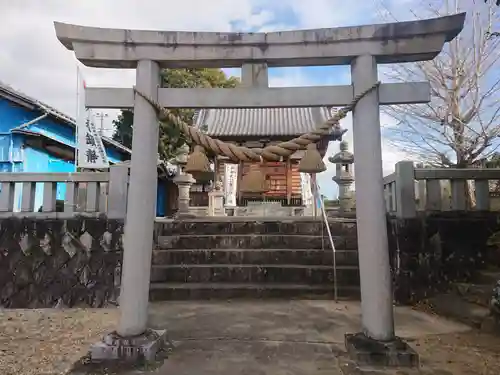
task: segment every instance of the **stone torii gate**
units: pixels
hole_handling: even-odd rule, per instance
[[[254,108],[344,106],[378,81],[377,64],[431,60],[441,51],[445,43],[453,39],[463,28],[465,13],[420,21],[349,27],[265,33],[236,33],[149,31],[86,27],[55,22],[56,36],[66,48],[73,51],[80,62],[89,67],[125,69],[136,69],[136,89],[168,108]],[[94,358],[141,354],[148,356],[154,350],[158,337],[147,330],[147,311],[155,213],[158,130],[157,112],[150,102],[130,88],[86,88],[86,105],[90,108],[134,108],[134,122],[130,183],[127,209],[120,304],[121,316],[116,334],[92,349]],[[355,151],[357,219],[363,336],[371,341],[390,342],[395,340],[386,219],[384,203],[379,105],[425,103],[430,101],[430,88],[427,82],[382,84],[359,101],[353,112],[353,133]],[[339,65],[351,64],[352,85],[290,88],[267,88],[267,67]],[[242,67],[242,87],[231,89],[192,88],[182,89],[160,88],[160,68],[218,68]]]

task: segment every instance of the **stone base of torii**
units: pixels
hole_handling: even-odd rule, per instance
[[[172,32],[106,29],[55,23],[57,37],[66,48],[73,50],[80,61],[90,67],[136,69],[136,89],[168,108],[250,108],[344,106],[378,81],[377,64],[431,60],[440,53],[445,43],[456,37],[463,28],[465,13],[441,18],[399,23],[325,29],[263,33]],[[358,361],[382,358],[385,365],[416,365],[414,352],[404,343],[395,337],[391,278],[384,199],[379,105],[425,103],[430,101],[430,88],[428,82],[383,84],[359,100],[353,112],[353,144],[356,157],[356,208],[361,292],[362,332],[346,336],[346,346],[351,356]],[[92,359],[151,359],[166,341],[165,331],[147,330],[148,297],[156,200],[158,125],[157,114],[153,106],[131,88],[86,88],[86,105],[90,108],[134,108],[134,122],[130,182],[125,230],[120,306],[121,317],[116,331],[91,348]],[[352,85],[291,88],[264,88],[259,82],[267,80],[267,67],[336,65],[351,64]],[[234,89],[182,89],[160,88],[160,68],[214,67],[219,68],[243,66],[244,86]],[[401,362],[396,358],[412,358]]]

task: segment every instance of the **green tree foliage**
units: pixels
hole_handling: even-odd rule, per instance
[[[224,72],[219,69],[166,69],[162,71],[162,87],[177,88],[232,88],[238,85],[239,81],[236,77],[227,77]],[[160,156],[163,160],[169,160],[175,157],[178,148],[188,141],[176,126],[169,123],[160,123],[160,139],[158,147]],[[122,110],[117,119],[112,122],[115,128],[113,139],[130,148],[132,145],[132,135],[133,113],[129,110]],[[172,112],[183,119],[186,123],[192,123],[194,111],[189,109],[172,109]]]
[[[133,112],[129,110],[122,110],[120,114],[118,115],[117,119],[113,121],[114,128],[113,139],[119,142],[128,148],[132,148],[132,132],[133,116]]]

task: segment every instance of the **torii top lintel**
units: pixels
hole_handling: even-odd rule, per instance
[[[262,33],[234,33],[155,31],[98,28],[54,22],[57,37],[66,48],[74,51],[77,58],[84,64],[91,67],[116,68],[135,68],[139,60],[155,60],[163,67],[241,67],[243,63],[264,62],[271,67],[349,64],[354,57],[369,54],[376,57],[378,63],[388,63],[420,61],[433,59],[442,49],[444,44],[456,37],[463,27],[465,19],[465,12],[455,15],[423,20],[362,26]]]

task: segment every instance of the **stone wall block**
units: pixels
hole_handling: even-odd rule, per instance
[[[499,215],[495,212],[470,212],[466,213],[450,212],[443,212],[430,215],[425,215],[411,219],[403,219],[389,218],[388,230],[389,234],[389,248],[394,280],[394,296],[396,301],[400,303],[413,303],[447,289],[452,282],[468,282],[474,278],[475,273],[486,266],[496,250],[488,245],[488,238],[494,233],[500,231]]]
[[[72,257],[77,253],[78,249],[76,248],[74,238],[72,234],[68,232],[67,232],[63,234],[62,241],[62,245],[64,249],[70,257]]]
[[[0,307],[21,308],[35,308],[61,306],[81,306],[100,307],[116,299],[117,288],[115,284],[116,272],[121,267],[122,247],[123,221],[102,218],[95,219],[76,217],[68,220],[54,219],[23,219],[11,218],[0,220]]]
[[[50,255],[52,254],[52,240],[50,235],[48,234],[50,233],[45,233],[45,234],[42,239],[40,239],[39,245],[42,250],[43,250],[45,254]]]
[[[79,237],[79,241],[82,248],[89,253],[89,256],[92,249],[93,241],[94,241],[93,237],[86,231]]]
[[[107,231],[103,233],[103,234],[99,240],[99,244],[104,251],[108,252],[112,251],[112,243],[113,237],[111,232]]]

